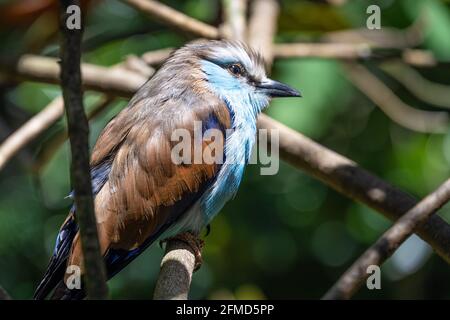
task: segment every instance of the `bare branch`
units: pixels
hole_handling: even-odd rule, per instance
[[[259,128],[279,131],[279,144],[281,158],[295,167],[320,180],[345,196],[365,204],[381,213],[391,220],[395,221],[410,209],[416,205],[417,201],[411,196],[392,186],[376,176],[361,168],[354,162],[326,148],[297,132],[263,114],[259,116],[258,124]],[[450,264],[450,225],[437,215],[433,215],[421,226],[415,231],[425,241],[446,261]]]
[[[345,70],[349,78],[358,89],[362,92],[390,118],[398,124],[408,129],[420,132],[435,133],[444,133],[448,131],[449,120],[447,112],[419,110],[408,105],[402,101],[381,81],[362,65],[352,64],[344,64]]]
[[[81,69],[83,80],[83,88],[88,89],[95,90],[121,96],[126,96],[137,87],[143,84],[147,79],[141,75],[123,68],[111,68],[83,63]],[[3,65],[2,68],[3,73],[17,79],[24,79],[52,83],[59,83],[60,67],[56,59],[52,58],[32,55],[24,55],[19,60],[16,65],[12,68]],[[122,80],[126,78],[126,83]]]
[[[151,16],[156,18],[167,25],[175,27],[180,30],[188,32],[203,38],[216,39],[220,37],[220,33],[218,29],[214,27],[190,17],[159,2],[150,0],[123,0],[121,1]]]
[[[222,0],[224,9],[225,20],[230,29],[231,33],[231,38],[235,40],[241,41],[245,41],[246,35],[246,18],[247,4],[248,0]]]
[[[12,157],[26,145],[36,138],[45,130],[52,125],[64,115],[64,106],[62,97],[58,97],[52,101],[52,102],[36,115],[29,120],[7,138],[0,146],[0,171],[5,166]]]
[[[270,70],[273,60],[273,41],[277,28],[277,22],[279,11],[279,3],[275,0],[253,0],[251,8],[251,15],[249,21],[248,41],[249,45],[262,53],[265,59],[267,69]]]
[[[360,287],[368,276],[367,269],[370,265],[375,265],[379,266],[390,257],[401,244],[413,233],[415,229],[425,221],[440,208],[450,199],[450,178],[435,191],[426,197],[411,209],[404,215],[390,228],[348,269],[325,295],[322,299],[349,299]]]
[[[103,259],[101,254],[97,231],[97,226],[94,209],[89,160],[88,140],[89,130],[88,122],[84,112],[81,79],[81,69],[80,65],[82,29],[69,30],[66,25],[67,13],[67,8],[72,5],[79,5],[79,1],[61,0],[60,30],[62,34],[61,47],[61,84],[67,118],[72,157],[71,170],[71,180],[73,185],[77,220],[80,231],[81,244],[83,255],[85,287],[88,298],[93,299],[107,299],[106,272]]]
[[[433,82],[426,79],[420,73],[409,66],[399,63],[395,63],[386,63],[381,65],[381,69],[397,80],[418,98],[425,102],[444,108],[450,109],[450,86]]]
[[[349,60],[366,59],[383,60],[393,58],[401,58],[406,63],[419,66],[435,66],[437,62],[431,52],[425,50],[413,49],[399,49],[391,47],[379,47],[371,45],[368,43],[288,43],[286,44],[278,44],[274,45],[274,54],[275,58],[319,58]]]

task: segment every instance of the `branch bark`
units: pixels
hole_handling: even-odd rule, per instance
[[[265,59],[267,70],[270,70],[273,62],[273,40],[276,33],[279,10],[279,5],[277,1],[273,0],[256,0],[252,2],[251,11],[251,15],[249,20],[248,41],[249,45],[262,53]]]
[[[430,133],[445,133],[448,131],[449,123],[448,113],[441,111],[427,111],[414,108],[405,103],[390,90],[390,88],[381,81],[366,68],[363,65],[347,63],[343,65],[347,75],[351,82],[388,116],[392,120],[398,124],[408,129],[419,132]]]
[[[195,264],[195,256],[192,247],[185,242],[172,239],[166,242],[166,250],[163,258],[161,262],[161,267],[154,293],[154,300],[187,300]]]
[[[218,29],[214,27],[190,17],[159,2],[150,0],[123,0],[121,1],[159,20],[167,25],[175,27],[180,30],[188,32],[203,38],[216,39],[220,38],[220,33]]]
[[[280,157],[295,167],[318,179],[335,190],[347,197],[365,204],[379,212],[391,220],[395,221],[418,203],[414,198],[389,184],[378,177],[359,167],[356,163],[324,147],[292,129],[263,114],[259,118],[257,127],[270,130],[278,130],[280,147]],[[450,264],[450,225],[437,215],[433,215],[421,226],[415,232],[434,249],[446,262]]]
[[[147,79],[141,75],[118,66],[112,67],[104,67],[86,63],[81,64],[81,70],[83,78],[82,81],[84,89],[89,89],[104,92],[122,97],[130,95],[129,93],[135,91],[137,87],[141,86]],[[57,61],[58,59],[27,54],[22,56],[16,63],[10,66],[3,64],[0,69],[7,77],[18,80],[31,80],[56,84],[59,83],[60,67]],[[127,81],[122,81],[125,77]]]
[[[414,230],[446,203],[450,198],[450,178],[435,191],[426,197],[411,209],[404,215],[389,229],[357,260],[353,264],[341,277],[331,289],[322,298],[327,300],[334,299],[349,299],[361,286],[368,275],[367,268],[372,265],[381,266],[395,251],[414,231]]]
[[[89,127],[83,106],[81,82],[81,70],[80,66],[82,30],[75,29],[71,30],[67,29],[66,22],[68,17],[67,8],[72,5],[79,5],[79,1],[61,0],[60,31],[62,35],[61,42],[61,84],[68,124],[68,129],[72,155],[71,172],[71,180],[73,184],[77,219],[80,231],[80,235],[84,261],[84,282],[88,299],[107,299],[106,275],[104,263],[101,255],[97,231],[97,225],[95,217],[90,172],[88,143]]]
[[[52,125],[64,115],[64,105],[62,96],[55,99],[40,112],[29,120],[7,138],[0,146],[0,170],[3,169],[10,159],[15,155],[26,145],[35,139],[45,130]]]

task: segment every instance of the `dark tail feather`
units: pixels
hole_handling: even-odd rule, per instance
[[[33,298],[37,300],[44,300],[57,284],[63,281],[67,263],[67,261],[71,248],[73,240],[78,230],[78,228],[73,215],[73,211],[71,211],[70,215],[62,227],[58,235],[54,253],[50,260],[49,264],[45,273],[35,292]]]
[[[37,288],[34,294],[33,299],[38,300],[42,300],[46,298],[50,292],[58,283],[64,276],[65,267],[65,263],[56,266],[56,261],[55,257],[52,257],[49,263],[47,270]]]

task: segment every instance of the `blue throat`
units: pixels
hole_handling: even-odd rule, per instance
[[[200,209],[204,216],[205,223],[209,223],[218,212],[220,211],[227,201],[234,197],[237,192],[243,176],[245,166],[249,160],[256,137],[256,121],[258,114],[268,105],[268,100],[267,96],[255,92],[254,88],[231,75],[228,71],[217,65],[209,61],[202,61],[202,67],[207,77],[211,91],[217,94],[226,104],[232,120],[232,128],[233,132],[228,136],[225,145],[225,161],[215,181],[200,199]]]

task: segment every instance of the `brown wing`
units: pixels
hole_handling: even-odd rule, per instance
[[[229,113],[224,105],[219,104],[213,107],[208,106],[182,110],[169,116],[159,115],[151,119],[140,115],[137,106],[118,115],[105,129],[98,140],[92,156],[92,165],[98,165],[106,161],[112,161],[108,180],[95,197],[95,207],[98,224],[100,241],[103,253],[110,249],[132,250],[142,245],[144,241],[177,219],[199,198],[206,187],[213,179],[220,168],[220,164],[174,164],[171,158],[172,147],[177,143],[170,140],[174,129],[186,129],[192,138],[191,144],[193,152],[194,122],[200,120],[204,127],[215,127],[223,131],[231,126]],[[83,265],[78,236],[74,239],[73,252],[70,258],[70,264]],[[202,141],[202,152],[209,147],[210,141]],[[165,111],[173,110],[174,106],[165,106]]]

